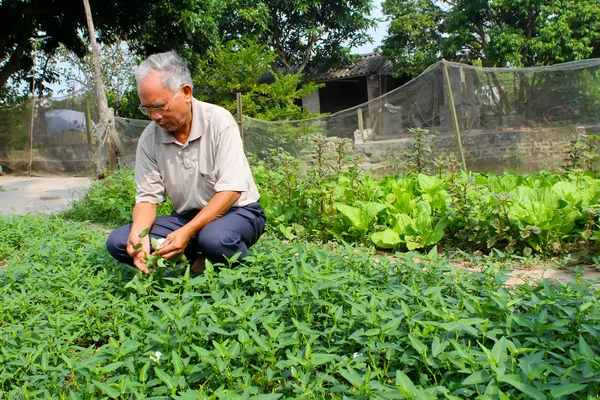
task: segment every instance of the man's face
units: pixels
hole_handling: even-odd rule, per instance
[[[188,123],[191,118],[190,106],[191,100],[191,88],[187,85],[182,86],[177,92],[164,88],[160,80],[160,72],[153,71],[138,85],[138,93],[140,100],[142,106],[153,109],[148,116],[162,128],[171,132],[176,131]]]

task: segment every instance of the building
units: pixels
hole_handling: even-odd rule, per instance
[[[344,68],[334,68],[320,73],[306,73],[304,80],[309,82],[322,83],[323,87],[302,99],[302,105],[307,108],[309,112],[334,113],[370,101],[396,88],[409,81],[409,77],[398,79],[393,77],[394,68],[391,61],[384,60],[379,53],[363,54],[356,63]]]

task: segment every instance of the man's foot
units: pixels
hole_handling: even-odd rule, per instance
[[[190,271],[198,274],[203,273],[205,270],[205,264],[206,258],[201,256],[199,256],[194,262],[191,267]]]

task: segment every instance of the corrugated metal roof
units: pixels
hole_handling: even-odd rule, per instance
[[[318,82],[341,79],[372,75],[391,75],[394,70],[391,61],[384,61],[380,54],[376,53],[369,54],[361,55],[360,60],[356,63],[347,67],[341,68],[333,68],[327,71],[316,73],[307,73],[304,78],[305,81],[309,81]]]

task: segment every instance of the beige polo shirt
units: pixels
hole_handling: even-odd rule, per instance
[[[146,202],[157,205],[165,200],[165,192],[169,196],[177,213],[182,213],[203,208],[218,191],[242,191],[240,199],[232,206],[241,207],[258,201],[259,195],[246,158],[237,124],[232,115],[222,107],[192,99],[192,123],[188,143],[178,143],[171,134],[160,127],[153,120],[140,136],[137,149],[135,178],[136,188],[136,203]]]

